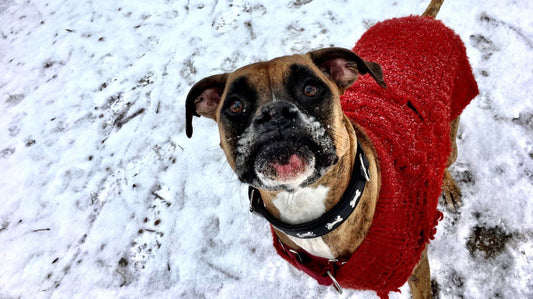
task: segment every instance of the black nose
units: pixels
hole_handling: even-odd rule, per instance
[[[294,124],[295,120],[298,118],[298,108],[292,104],[287,102],[270,102],[261,107],[259,114],[254,118],[254,123],[257,127],[261,127],[263,130],[276,129],[281,129],[289,127]]]

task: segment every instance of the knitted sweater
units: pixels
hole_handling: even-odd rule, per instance
[[[381,298],[387,298],[390,291],[397,291],[407,280],[418,261],[425,246],[436,232],[436,226],[443,214],[436,209],[441,192],[443,176],[450,150],[450,122],[459,116],[462,111],[479,92],[468,61],[464,45],[460,39],[453,31],[434,19],[412,16],[388,20],[377,24],[368,30],[357,43],[353,51],[366,60],[379,63],[382,67],[387,88],[383,89],[369,76],[361,76],[357,82],[345,92],[341,99],[343,110],[350,119],[364,129],[375,147],[381,174],[381,188],[372,224],[365,239],[346,264],[338,269],[336,278],[342,287],[365,290],[374,290]],[[278,253],[296,267],[295,262],[278,249]]]

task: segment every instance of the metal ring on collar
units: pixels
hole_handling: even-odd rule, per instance
[[[335,278],[331,273],[329,270],[326,272],[330,278],[333,282],[333,285],[337,291],[338,291],[340,295],[341,294],[343,293],[343,289],[342,288]]]

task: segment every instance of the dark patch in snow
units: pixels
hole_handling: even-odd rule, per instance
[[[141,87],[149,85],[154,83],[153,75],[152,73],[148,73],[148,74],[141,78],[142,79],[137,80],[137,87]]]
[[[30,147],[36,143],[36,140],[30,137],[29,137],[27,138],[26,138],[25,142],[25,146],[28,147]]]
[[[523,127],[527,130],[533,132],[533,112],[531,111],[521,111],[518,117],[511,120],[515,123]]]
[[[128,266],[128,262],[126,258],[122,257],[119,261],[118,264],[120,267],[124,267]]]
[[[468,185],[475,185],[475,180],[473,175],[470,170],[466,169],[462,169],[460,170],[454,170],[453,172],[453,176],[458,183]]]
[[[431,294],[433,299],[438,299],[440,298],[439,293],[440,295],[440,286],[438,282],[434,279],[432,279],[431,282]]]
[[[107,84],[108,83],[104,82],[99,86],[98,91],[101,91],[105,89],[106,87],[107,89]]]
[[[23,94],[12,94],[14,95],[9,95],[7,99],[6,98],[5,103],[12,107],[18,105],[25,97],[25,95]]]
[[[221,267],[216,265],[209,261],[204,261],[209,267],[210,268],[220,273],[226,278],[228,278],[234,280],[240,280],[240,277],[237,275],[233,274]]]
[[[7,158],[15,153],[15,148],[11,147],[7,147],[9,148],[6,148],[1,151],[0,152],[0,157],[3,158]]]
[[[506,22],[496,19],[496,18],[489,15],[485,12],[482,12],[479,18],[481,22],[486,23],[495,27],[500,26],[506,27],[507,28],[516,33],[526,44],[529,48],[533,48],[533,42],[520,28]]]
[[[289,2],[288,7],[293,8],[300,8],[300,7],[310,3],[314,0],[293,0]]]
[[[492,40],[491,40],[487,37],[481,34],[470,35],[470,41],[471,45],[483,53],[483,59],[488,60],[495,52],[499,51],[499,49]]]
[[[197,74],[197,70],[192,59],[185,59],[187,60],[183,61],[182,66],[180,71],[180,75],[186,80],[189,85],[193,85],[195,81],[195,75]]]
[[[511,240],[513,234],[509,234],[500,227],[496,226],[491,228],[479,226],[475,226],[472,230],[466,245],[468,250],[473,257],[475,257],[479,254],[483,254],[485,259],[492,259],[501,254],[505,249],[506,244]]]
[[[119,115],[115,120],[114,124],[117,128],[121,128],[122,126],[130,121],[134,118],[145,112],[145,108],[141,108],[139,109],[129,116],[125,116],[127,110],[122,114]]]

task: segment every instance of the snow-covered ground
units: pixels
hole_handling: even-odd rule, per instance
[[[193,83],[208,75],[229,71],[248,63],[332,45],[350,48],[370,25],[387,18],[422,13],[429,0],[379,0],[373,1],[313,0],[268,1],[250,0],[60,1],[0,0],[0,298],[349,298],[375,298],[375,293],[347,291],[340,296],[331,288],[322,287],[281,260],[273,251],[267,222],[247,212],[246,186],[240,184],[224,159],[214,121],[195,118],[195,133],[192,139],[185,138],[184,100]],[[465,204],[458,214],[445,213],[445,219],[439,224],[437,238],[430,246],[430,262],[439,298],[533,298],[533,2],[527,0],[446,1],[438,16],[464,39],[481,93],[464,112],[459,137],[459,160],[453,170],[463,191]],[[408,298],[408,287],[402,287],[402,294],[394,293],[391,298]]]

